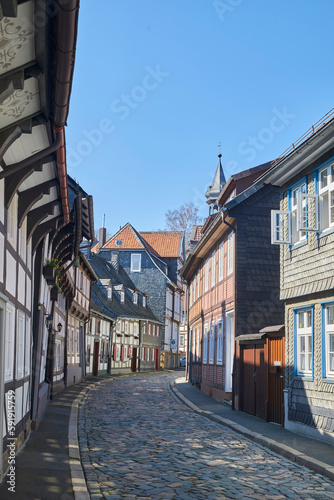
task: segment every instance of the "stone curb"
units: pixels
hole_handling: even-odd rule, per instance
[[[334,467],[308,456],[301,452],[262,435],[254,432],[239,424],[208,411],[204,411],[190,401],[178,391],[174,380],[169,386],[173,393],[179,400],[198,414],[206,417],[215,422],[233,430],[271,451],[303,466],[334,481]]]

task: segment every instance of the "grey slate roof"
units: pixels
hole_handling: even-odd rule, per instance
[[[101,257],[94,255],[90,261],[90,263],[99,279],[97,283],[92,288],[92,310],[96,312],[107,316],[112,319],[123,318],[130,318],[144,320],[148,320],[159,324],[163,324],[155,317],[149,307],[144,307],[138,298],[138,304],[134,304],[132,300],[132,292],[136,291],[139,295],[143,295],[136,287],[122,267],[119,273],[115,270],[107,260]],[[113,285],[113,293],[111,300],[107,298],[106,290],[105,286],[111,282]],[[125,302],[121,304],[118,293],[114,293],[114,290],[119,291],[124,288],[125,294]]]

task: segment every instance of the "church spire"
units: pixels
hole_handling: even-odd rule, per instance
[[[207,203],[209,206],[209,215],[213,214],[215,210],[218,210],[217,201],[218,197],[226,182],[222,166],[221,159],[222,156],[220,152],[220,144],[219,147],[219,152],[218,157],[219,159],[218,164],[212,185],[208,187],[207,191],[206,191],[205,195],[207,199]]]

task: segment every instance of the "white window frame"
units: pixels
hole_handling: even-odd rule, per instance
[[[292,240],[291,221],[291,211],[271,210],[271,244],[291,244]]]
[[[30,327],[31,323],[31,319],[28,317],[26,317],[26,323],[25,328],[26,326],[25,337],[25,377],[30,375],[31,363],[31,329]]]
[[[223,321],[221,318],[218,322],[217,327],[217,359],[216,364],[218,365],[222,365],[223,363],[223,352],[224,348],[223,337]]]
[[[138,303],[138,294],[136,291],[133,295],[133,302],[136,306]]]
[[[200,294],[200,269],[197,274],[197,299],[199,298]]]
[[[312,194],[297,192],[297,231],[319,231],[319,196],[316,194]],[[333,193],[334,196],[334,190]]]
[[[15,309],[11,304],[7,303],[6,306],[6,311],[5,334],[5,354],[4,358],[5,368],[4,378],[5,382],[13,380],[14,350],[15,328]]]
[[[109,286],[107,288],[107,296],[108,300],[112,300],[112,288],[113,287]]]
[[[324,358],[324,370],[323,377],[334,379],[334,303],[325,306],[324,311],[324,348],[323,352]],[[333,321],[329,322],[329,312],[330,308],[332,311],[332,320]],[[331,346],[331,339],[333,343]]]
[[[125,334],[127,335],[129,331],[129,326],[128,321],[125,321],[124,328],[124,334]]]
[[[215,284],[216,280],[216,251],[215,249],[212,253],[211,260],[211,286],[212,288]]]
[[[141,272],[141,256],[140,252],[139,254],[135,253],[137,254],[131,254],[131,269],[130,267],[131,272]]]
[[[221,281],[224,277],[224,241],[220,243],[218,253],[219,251],[218,268],[218,280]]]
[[[16,379],[18,380],[24,378],[24,361],[25,339],[25,315],[22,311],[18,310],[17,313],[17,321],[16,334],[17,332],[16,341]]]
[[[197,328],[196,347],[196,361],[198,362],[200,358],[200,328]]]
[[[143,296],[143,307],[146,308],[147,304],[147,300],[146,296]]]
[[[125,302],[125,291],[121,290],[123,291],[120,291],[120,302],[123,303]]]
[[[207,292],[209,288],[209,258],[207,258],[205,262],[204,269],[204,292]]]
[[[206,324],[204,325],[203,336],[203,357],[202,362],[203,364],[207,364],[208,354],[208,324]]]
[[[311,308],[300,309],[295,311],[295,318],[296,344],[295,373],[296,375],[304,377],[310,377],[313,373],[313,309]]]
[[[321,226],[321,230],[329,229],[334,227],[334,221],[332,222],[330,221],[331,217],[331,211],[330,200],[333,195],[334,198],[334,164],[332,161],[331,163],[322,168],[319,169],[318,174],[319,198]],[[322,173],[326,171],[326,176],[327,182],[326,186],[322,186]],[[334,213],[334,206],[332,206],[333,210]],[[327,203],[325,200],[327,197]]]
[[[227,242],[227,275],[229,275],[233,272],[234,264],[234,232],[232,232],[228,235]]]
[[[27,253],[27,217],[25,217],[21,226],[21,228],[19,228],[19,254],[22,259],[24,263],[26,263]]]
[[[302,243],[300,242],[306,241],[307,237],[306,232],[298,229],[298,218],[299,214],[298,207],[298,194],[301,193],[306,194],[307,190],[306,182],[304,181],[298,184],[298,186],[291,188],[290,193],[291,218],[291,236],[292,244]]]
[[[211,321],[210,333],[209,346],[209,364],[214,364],[214,356],[215,338],[215,325],[214,321]]]
[[[133,328],[133,335],[136,336],[138,335],[138,323],[134,323]]]
[[[116,323],[116,333],[121,333],[121,324],[120,320],[117,320]]]

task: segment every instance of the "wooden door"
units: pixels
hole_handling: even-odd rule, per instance
[[[269,367],[268,372],[268,411],[267,420],[283,425],[284,421],[284,398],[283,391],[285,384],[284,379],[285,341],[285,337],[273,338],[268,339],[268,361]]]
[[[265,420],[266,396],[266,389],[267,385],[266,372],[266,368],[264,356],[264,345],[249,345],[241,347],[241,361],[242,365],[241,370],[241,400],[242,402],[241,407],[242,411],[255,415]]]
[[[95,340],[94,342],[94,346],[93,365],[93,376],[97,376],[98,375],[99,359],[99,346],[100,342],[97,340]]]
[[[137,347],[133,347],[132,350],[131,370],[132,372],[136,372],[137,370]]]
[[[156,348],[155,357],[155,370],[158,371],[159,369],[159,360],[160,362],[159,353],[159,348]]]
[[[241,357],[242,363],[242,382],[241,386],[242,400],[242,411],[246,412],[250,414],[255,415],[255,378],[254,374],[255,356],[255,351],[254,346],[243,346],[241,351],[242,355]]]

